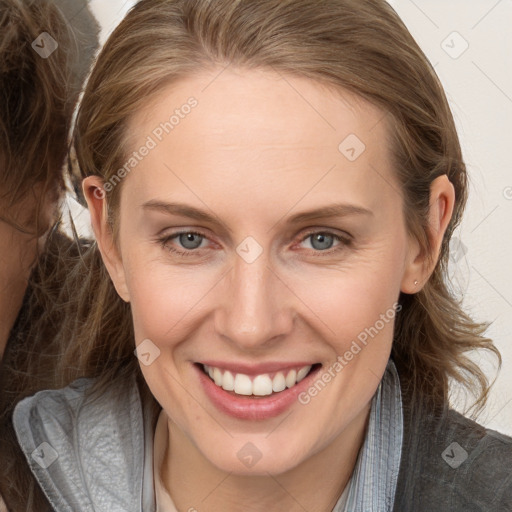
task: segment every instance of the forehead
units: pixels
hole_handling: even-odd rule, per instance
[[[379,185],[376,173],[388,180],[393,180],[389,155],[389,129],[383,111],[348,91],[335,91],[309,79],[270,71],[221,68],[184,79],[163,89],[133,116],[127,131],[126,147],[133,151],[150,138],[155,142],[154,147],[129,177],[139,193],[150,195],[161,193],[164,182],[172,189],[171,183],[177,176],[184,177],[190,185],[206,187],[205,193],[229,194],[230,190],[268,193],[270,188],[285,188],[293,197],[327,173],[320,187],[307,193],[309,197],[346,186],[355,194]],[[196,105],[192,108],[188,107],[191,97]]]
[[[376,130],[376,135],[383,135],[386,123],[380,123],[384,112],[362,98],[346,90],[338,89],[306,78],[263,69],[241,69],[228,67],[203,72],[167,86],[154,96],[131,118],[128,142],[145,135],[150,125],[159,120],[166,121],[192,97],[198,100],[198,108],[193,111],[192,120],[185,124],[200,122],[208,130],[208,138],[222,137],[222,141],[228,142],[231,135],[239,144],[245,137],[247,144],[283,142],[297,143],[297,133],[301,134],[301,141],[324,139],[325,145],[333,146],[349,125],[361,135],[381,124],[381,130]]]

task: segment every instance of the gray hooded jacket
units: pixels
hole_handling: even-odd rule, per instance
[[[88,379],[80,379],[63,390],[41,392],[19,403],[13,416],[16,434],[33,473],[56,512],[151,512],[155,511],[152,470],[153,426],[149,409],[143,409],[137,385],[108,390],[93,402],[86,399],[86,391],[93,382]],[[393,510],[397,512],[447,511],[454,512],[512,512],[512,439],[475,423],[453,411],[435,416],[418,407],[413,407],[406,395],[403,404],[404,425],[402,453]],[[58,457],[59,464],[53,464]]]

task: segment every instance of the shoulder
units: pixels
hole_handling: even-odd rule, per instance
[[[103,507],[129,511],[133,509],[133,503],[140,502],[144,453],[144,422],[139,393],[136,384],[107,389],[100,394],[90,394],[95,382],[91,379],[80,379],[64,389],[42,391],[20,402],[15,408],[13,421],[18,441],[33,473],[56,511],[75,510],[88,511]]]
[[[17,404],[14,414],[16,426],[20,426],[25,423],[36,425],[38,419],[50,419],[50,416],[56,413],[60,415],[79,411],[88,390],[94,382],[90,379],[78,379],[70,385],[65,388],[56,390],[44,390],[24,399]]]
[[[29,439],[35,442],[54,439],[57,445],[66,440],[70,442],[86,442],[90,432],[114,433],[118,435],[124,433],[123,425],[133,425],[133,430],[142,425],[142,408],[139,394],[135,380],[131,380],[123,385],[111,386],[100,391],[94,389],[95,379],[80,378],[65,388],[54,390],[43,390],[19,402],[14,410],[13,421],[17,436],[21,444],[30,445]]]
[[[437,415],[419,407],[409,407],[404,406],[404,436],[401,465],[397,489],[397,498],[404,510],[407,506],[415,510],[446,510],[470,512],[484,512],[512,510],[512,438],[478,424],[453,410],[449,410]]]
[[[57,439],[61,440],[63,435],[68,438],[73,430],[81,430],[85,427],[95,429],[104,429],[111,424],[126,420],[136,420],[132,416],[134,411],[140,410],[140,399],[135,385],[123,387],[112,387],[93,394],[94,379],[81,378],[64,388],[55,390],[44,390],[24,399],[18,403],[14,411],[13,420],[18,438],[37,437],[51,438],[57,434]]]

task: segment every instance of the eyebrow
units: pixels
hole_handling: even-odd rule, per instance
[[[170,202],[165,202],[157,200],[151,200],[142,205],[143,210],[157,211],[163,213],[185,217],[192,219],[217,225],[222,225],[227,231],[232,232],[218,217],[205,211],[183,203]],[[286,222],[289,224],[299,224],[310,220],[357,215],[373,216],[373,211],[360,206],[351,204],[331,204],[322,207],[298,213],[290,217]]]

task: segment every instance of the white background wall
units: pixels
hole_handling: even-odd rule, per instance
[[[452,281],[468,311],[478,320],[493,321],[488,333],[495,341],[503,356],[503,368],[492,391],[488,407],[478,419],[482,424],[512,435],[512,155],[512,1],[506,0],[389,0],[405,23],[434,66],[446,90],[457,124],[471,180],[469,204],[461,228],[457,234],[458,248],[450,264]],[[103,29],[101,36],[102,43],[136,0],[91,0],[91,6]],[[87,215],[73,208],[79,224],[87,231]],[[486,360],[477,356],[476,360],[492,374],[492,369]]]

